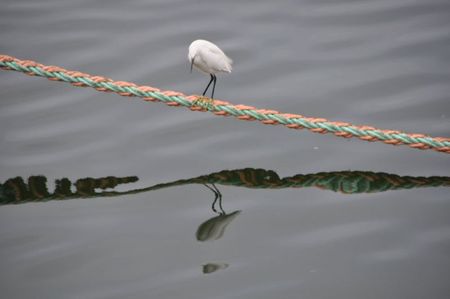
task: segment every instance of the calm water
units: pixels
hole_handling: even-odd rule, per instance
[[[70,86],[12,72],[0,71],[0,177],[3,198],[12,198],[11,185],[20,188],[20,177],[31,187],[19,197],[24,201],[61,200],[0,206],[0,285],[3,298],[347,298],[447,298],[450,293],[450,199],[448,187],[410,188],[417,185],[449,184],[450,157],[439,153],[350,140],[214,116]],[[215,96],[234,102],[317,117],[450,137],[450,2],[446,0],[303,0],[299,1],[5,0],[0,9],[0,53],[105,76],[187,93],[201,93],[209,78],[197,72],[190,74],[186,57],[188,44],[197,37],[217,43],[236,62],[233,74],[219,77]],[[219,216],[210,209],[216,194],[201,184],[216,182],[226,215]],[[84,180],[109,176],[129,179]],[[441,176],[445,178],[401,178],[392,175],[418,177]],[[245,168],[262,169],[231,172],[217,172]],[[381,191],[396,186],[400,190]],[[341,173],[348,170],[363,172]]]

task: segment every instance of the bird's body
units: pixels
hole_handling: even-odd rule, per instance
[[[206,96],[205,95],[208,89],[213,81],[213,88],[210,102],[213,99],[216,82],[217,81],[216,74],[222,72],[231,73],[232,69],[232,61],[219,47],[212,43],[208,41],[204,40],[196,40],[190,44],[189,49],[188,58],[191,64],[191,72],[193,67],[205,73],[209,74],[211,78],[202,96]],[[205,101],[204,97],[201,101]]]
[[[221,72],[231,73],[232,69],[232,60],[228,57],[225,54],[219,47],[212,43],[208,41],[204,40],[195,40],[189,47],[189,52],[188,56],[189,60],[195,68],[208,74],[215,74]]]

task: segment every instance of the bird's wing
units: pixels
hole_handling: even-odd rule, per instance
[[[214,69],[218,71],[227,72],[231,72],[232,68],[232,60],[219,48],[215,46],[214,47],[210,47],[206,49],[204,55],[209,58],[208,61],[208,65]]]
[[[214,45],[214,46],[208,48],[209,51],[216,55],[226,58],[227,62],[231,64],[233,63],[232,61],[221,49]]]

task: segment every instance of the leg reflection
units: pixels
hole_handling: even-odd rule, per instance
[[[221,215],[225,215],[226,214],[222,206],[222,195],[214,183],[213,184],[212,182],[210,187],[206,182],[204,185],[204,186],[211,190],[214,194],[215,196],[215,198],[212,204],[212,210],[216,213]],[[219,212],[216,208],[217,201],[220,210]]]

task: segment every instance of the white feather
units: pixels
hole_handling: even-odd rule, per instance
[[[215,74],[221,72],[231,73],[232,69],[232,61],[219,47],[212,43],[208,41],[204,40],[196,40],[190,44],[188,58],[195,68],[203,72],[210,74]]]

